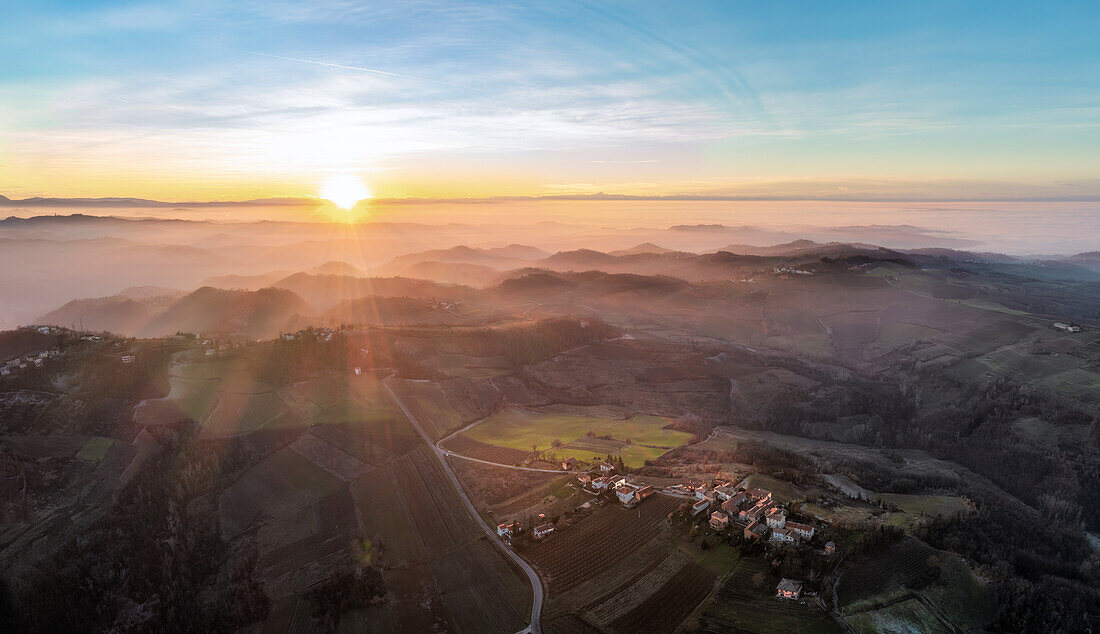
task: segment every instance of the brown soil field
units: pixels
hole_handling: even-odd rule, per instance
[[[497,446],[479,441],[468,437],[462,433],[442,444],[442,447],[455,453],[469,457],[505,465],[517,465],[531,457],[532,453],[522,450]]]
[[[551,483],[560,483],[571,477],[546,473],[523,471],[501,467],[497,467],[450,457],[448,461],[469,495],[484,510],[488,510],[497,505],[537,489],[542,489]]]
[[[524,556],[538,567],[553,592],[560,592],[584,581],[627,556],[638,546],[658,534],[666,525],[667,515],[680,504],[680,499],[657,495],[631,510],[616,506],[603,508],[575,525],[552,534],[527,549]]]
[[[686,565],[662,586],[641,605],[612,623],[610,629],[615,632],[673,632],[709,594],[713,586],[715,578],[713,574],[692,561]]]

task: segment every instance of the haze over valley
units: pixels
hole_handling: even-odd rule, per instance
[[[0,632],[56,633],[819,634],[1097,633],[1100,628],[1100,40],[1096,2],[878,2],[372,1],[51,0],[4,4],[0,63]]]

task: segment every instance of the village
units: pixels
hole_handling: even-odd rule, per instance
[[[560,461],[563,472],[575,472],[575,486],[596,497],[580,506],[587,510],[592,504],[617,503],[626,509],[633,509],[655,495],[684,499],[680,510],[688,524],[707,529],[717,538],[725,537],[728,542],[755,542],[780,547],[813,547],[822,555],[831,558],[838,554],[834,541],[822,541],[820,533],[812,524],[812,517],[795,522],[786,506],[775,499],[771,491],[751,487],[747,478],[737,483],[719,479],[708,482],[682,482],[657,488],[632,475],[619,475],[615,466],[608,462],[600,462],[585,470],[579,470],[580,463],[572,457]],[[550,521],[545,514],[539,514],[526,536],[535,541],[543,540],[567,523]],[[775,596],[780,599],[799,600],[803,598],[805,581],[783,577],[776,588]],[[497,535],[508,542],[524,532],[522,523],[517,519],[498,524]],[[674,513],[670,513],[668,520],[672,522]]]

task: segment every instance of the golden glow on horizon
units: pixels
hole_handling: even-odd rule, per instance
[[[359,177],[347,174],[341,174],[329,178],[321,188],[320,197],[330,201],[343,210],[350,211],[362,200],[373,198],[371,191]]]

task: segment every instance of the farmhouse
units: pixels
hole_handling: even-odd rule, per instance
[[[602,491],[608,488],[611,484],[611,478],[605,477],[598,477],[591,480],[590,484],[593,489]]]
[[[724,502],[729,500],[738,494],[736,490],[732,485],[728,484],[714,488],[714,492],[718,499]]]
[[[548,523],[537,526],[533,529],[533,535],[535,539],[541,539],[555,530],[554,525]]]
[[[789,599],[797,599],[801,598],[802,592],[803,582],[784,578],[779,583],[776,590],[776,596],[780,598]]]
[[[692,516],[696,516],[705,511],[709,508],[711,502],[707,499],[703,499],[695,502],[692,507]]]
[[[602,473],[607,474],[614,472],[615,469],[614,466],[606,462],[600,462],[598,467]]]
[[[631,506],[645,499],[654,493],[653,487],[648,485],[638,485],[625,483],[616,488],[616,494],[620,502],[627,506]]]
[[[786,529],[791,531],[801,538],[807,540],[813,539],[814,533],[814,528],[808,525],[794,522],[786,522]]]
[[[729,527],[730,522],[727,514],[721,511],[715,511],[710,515],[709,524],[714,530],[723,530]]]
[[[575,468],[577,464],[577,460],[572,457],[562,460],[561,466],[563,470],[571,470]]]
[[[134,354],[126,354],[121,357],[121,362],[124,364],[130,364],[134,362],[135,358]]]
[[[770,541],[778,543],[797,543],[799,540],[797,535],[789,529],[785,528],[774,528],[770,537]]]
[[[1079,326],[1062,322],[1055,322],[1052,326],[1056,329],[1064,332],[1071,333],[1080,332],[1081,328]]]
[[[756,488],[745,490],[745,492],[749,498],[757,501],[766,500],[772,500],[772,493],[767,490]]]
[[[762,522],[754,521],[749,524],[744,530],[744,538],[747,540],[762,538],[767,529],[766,525]]]
[[[593,480],[590,474],[586,473],[578,473],[576,477],[578,481],[582,486],[591,484]]]
[[[510,539],[515,531],[519,529],[519,523],[518,521],[510,523],[499,524],[497,529],[498,535],[503,538]]]
[[[746,521],[757,521],[764,517],[769,510],[775,506],[775,503],[769,499],[760,499],[754,506],[747,510],[742,510],[739,514],[739,518]]]
[[[766,514],[766,522],[769,528],[775,529],[780,528],[784,528],[786,521],[786,516],[785,511],[779,508],[773,508]]]
[[[836,550],[836,544],[832,541],[828,541],[825,545],[824,551],[826,556],[830,556],[835,554]]]

